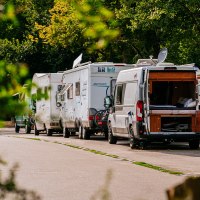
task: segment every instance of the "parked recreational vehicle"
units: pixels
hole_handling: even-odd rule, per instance
[[[36,95],[36,99],[35,106],[36,104],[35,121],[35,135],[39,135],[40,130],[41,131],[46,131],[47,135],[51,136],[53,132],[61,132],[62,130],[60,129],[59,120],[59,111],[60,113],[59,105],[56,101],[57,93],[61,85],[62,73],[37,73],[33,75],[32,83],[36,85],[38,87],[33,87],[32,92],[32,96]]]
[[[108,119],[108,141],[112,144],[116,143],[118,138],[129,138],[131,148],[138,146],[144,147],[149,142],[160,142],[169,143],[173,141],[182,142],[189,142],[190,149],[196,149],[199,147],[200,133],[200,70],[193,65],[195,64],[178,66],[171,63],[163,63],[167,51],[165,48],[159,55],[158,60],[146,59],[139,60],[132,69],[121,71],[118,76],[116,84],[116,88],[113,107]]]
[[[124,64],[116,64],[108,62],[102,63],[87,63],[79,64],[71,69],[64,72],[63,76],[62,81],[64,85],[62,89],[59,94],[59,98],[62,104],[61,109],[61,122],[63,129],[63,137],[69,137],[71,133],[79,132],[79,138],[88,139],[90,138],[90,135],[101,132],[105,132],[105,137],[107,137],[107,120],[99,120],[99,113],[102,113],[102,110],[106,112],[105,109],[106,106],[104,102],[105,97],[112,96],[117,76],[120,71],[125,69],[132,68],[132,65]]]

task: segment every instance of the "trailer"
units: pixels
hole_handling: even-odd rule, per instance
[[[60,114],[59,104],[57,104],[57,93],[62,84],[61,82],[63,73],[35,73],[32,79],[32,84],[37,86],[32,88],[32,95],[33,99],[35,96],[35,130],[35,135],[39,135],[40,131],[46,132],[48,136],[50,136],[54,133],[58,133],[62,132],[59,122],[59,112]]]
[[[17,100],[19,103],[24,105],[24,107],[23,111],[19,114],[15,115],[13,120],[15,125],[15,132],[18,134],[21,128],[25,128],[25,133],[31,133],[31,131],[34,127],[34,121],[33,117],[35,108],[31,97],[27,92],[23,91],[22,92],[14,94],[13,97],[13,98],[17,99]],[[24,85],[23,87],[26,91],[27,85]]]
[[[63,136],[68,137],[78,132],[79,138],[82,139],[89,139],[91,135],[99,134],[104,134],[107,139],[107,120],[105,120],[107,113],[108,109],[110,109],[106,107],[106,102],[104,102],[105,97],[112,98],[114,91],[115,84],[118,73],[122,70],[128,69],[134,66],[130,64],[119,63],[105,62],[94,63],[88,62],[86,63],[78,64],[74,65],[72,69],[68,70],[63,73],[62,81],[63,85],[61,90],[58,95],[58,98],[61,104],[62,104],[60,112],[60,119],[63,131]],[[105,115],[104,120],[102,120],[102,114],[100,120],[100,113]]]

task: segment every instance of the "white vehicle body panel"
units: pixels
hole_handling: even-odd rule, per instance
[[[40,89],[42,93],[47,92],[48,92],[48,99],[42,98],[40,100],[36,100],[36,104],[35,123],[38,131],[39,130],[51,129],[55,129],[59,128],[59,117],[60,111],[59,107],[56,106],[56,97],[59,85],[61,85],[62,73],[48,73],[44,74],[40,73],[36,73],[33,77],[32,82]],[[32,95],[37,93],[36,88],[33,88],[32,93]]]
[[[114,90],[114,84],[116,80],[118,75],[119,71],[127,69],[132,68],[132,65],[123,64],[117,67],[117,64],[109,63],[92,63],[69,70],[65,71],[63,75],[63,83],[65,86],[72,85],[73,89],[73,98],[67,97],[68,90],[60,92],[64,95],[61,110],[61,115],[60,115],[63,127],[74,129],[72,128],[78,129],[80,125],[86,128],[90,127],[89,115],[94,115],[94,112],[105,109],[104,106],[104,99],[106,95],[110,96],[111,88]],[[80,82],[80,92],[76,93],[76,84]],[[111,81],[113,82],[113,85],[111,87]]]
[[[196,106],[181,108],[171,103],[169,106],[165,104],[155,104],[158,106],[150,105],[150,90],[153,91],[150,87],[149,76],[150,73],[160,73],[160,76],[166,72],[170,72],[175,78],[170,81],[162,79],[162,77],[156,77],[155,80],[151,80],[152,88],[153,83],[159,85],[159,83],[177,83],[177,79],[179,72],[184,73],[188,71],[191,74],[197,74],[197,78],[190,79],[187,83],[182,76],[178,85],[173,86],[174,90],[183,83],[187,84],[192,83],[191,94],[195,102],[195,82],[200,83],[200,71],[193,65],[183,65],[177,66],[170,63],[161,63],[157,65],[145,64],[146,65],[136,64],[134,68],[119,72],[116,84],[113,112],[109,114],[108,120],[110,124],[111,130],[114,137],[121,137],[130,138],[130,126],[133,131],[132,139],[133,138],[141,139],[150,137],[151,135],[153,139],[161,137],[164,140],[182,140],[187,141],[194,140],[198,140],[199,136],[199,128],[194,121],[198,121],[200,104],[198,99]],[[192,126],[183,132],[178,130],[173,132],[167,131],[162,127],[169,125],[169,122],[175,122],[177,117],[179,126],[187,125]],[[143,106],[142,120],[139,123],[136,118],[138,117],[137,112],[137,103],[141,101]],[[151,121],[155,123],[151,117],[153,115],[160,116],[156,119],[160,120],[157,133],[152,127],[156,126],[150,122]],[[183,92],[179,92],[178,95],[185,94],[182,88]],[[200,88],[198,98],[200,99]],[[151,95],[156,93],[154,91]],[[188,91],[188,88],[184,89]],[[193,119],[193,122],[189,121]],[[164,90],[162,94],[164,94]]]

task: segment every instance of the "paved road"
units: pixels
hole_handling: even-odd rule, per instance
[[[61,200],[68,199],[73,200],[86,199],[90,199],[104,183],[107,171],[111,169],[113,174],[109,188],[112,199],[151,200],[153,199],[166,200],[165,189],[185,179],[185,176],[178,176],[135,165],[130,161],[139,161],[164,167],[166,169],[183,172],[187,175],[191,174],[196,175],[200,174],[200,150],[189,150],[187,145],[183,144],[179,145],[173,145],[166,148],[158,146],[154,146],[149,149],[144,151],[138,150],[131,150],[126,141],[121,141],[116,145],[110,145],[101,137],[94,137],[89,141],[77,139],[77,135],[68,139],[62,138],[62,136],[56,135],[49,137],[42,135],[36,137],[32,134],[25,135],[22,130],[19,134],[15,134],[13,129],[0,129],[0,153],[11,165],[15,162],[20,163],[20,168],[17,173],[17,182],[28,189],[33,189],[41,195],[43,200]],[[107,152],[107,156],[101,155]],[[7,169],[3,169],[4,175]],[[36,138],[41,140],[34,140]]]

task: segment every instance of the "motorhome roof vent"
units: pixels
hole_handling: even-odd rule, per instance
[[[157,64],[158,60],[159,59],[138,59],[137,63],[135,64],[140,65],[153,65]]]
[[[180,65],[180,67],[195,67],[195,63],[190,63],[192,64],[188,64]]]
[[[170,66],[174,66],[174,63],[170,63],[166,62],[167,63],[158,63],[157,66],[168,66],[166,67]]]
[[[105,64],[113,64],[113,62],[95,62],[92,64],[99,64],[97,65],[102,64],[102,65]]]

